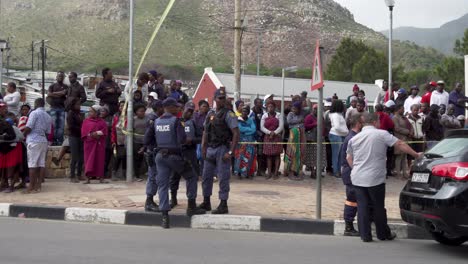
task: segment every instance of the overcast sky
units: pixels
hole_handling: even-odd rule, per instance
[[[439,27],[445,23],[458,18],[468,13],[468,0],[395,0],[394,17],[394,27],[405,26],[409,26],[427,28]],[[355,20],[359,23],[378,31],[389,29],[388,7],[385,4],[385,0],[334,0],[349,10],[353,13]]]

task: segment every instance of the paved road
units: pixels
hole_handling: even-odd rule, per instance
[[[159,228],[126,226],[85,224],[9,218],[0,218],[0,264],[15,264],[32,263],[36,264],[75,263],[166,263],[197,263],[233,263],[237,264],[244,263],[292,263],[347,263],[381,263],[419,263],[423,264],[438,263],[468,263],[468,245],[455,248],[441,246],[431,241],[409,240],[399,240],[388,242],[361,243],[358,239],[341,237],[242,232],[181,229],[163,230]]]

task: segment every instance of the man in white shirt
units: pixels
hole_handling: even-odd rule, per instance
[[[373,218],[376,228],[377,238],[380,240],[392,240],[397,236],[388,228],[385,206],[385,189],[387,148],[393,146],[398,150],[411,155],[415,158],[421,157],[423,153],[417,153],[404,142],[395,137],[386,131],[378,129],[379,125],[379,118],[377,114],[364,112],[362,115],[363,130],[349,141],[347,151],[347,158],[348,163],[352,169],[351,174],[351,181],[355,189],[358,206],[358,222],[360,235],[363,242],[372,242],[370,214],[370,204],[372,204],[373,212]]]
[[[418,95],[419,91],[419,87],[415,85],[414,85],[412,86],[411,87],[411,95],[405,100],[404,107],[404,114],[410,114],[411,112],[411,107],[414,105],[419,105],[421,101],[422,97]]]
[[[437,84],[438,86],[436,90],[432,92],[431,100],[430,101],[430,105],[437,104],[435,105],[441,106],[442,104],[446,106],[449,104],[449,93],[445,91],[444,92],[445,85],[444,81],[441,80],[437,82]]]

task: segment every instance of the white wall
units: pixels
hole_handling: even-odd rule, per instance
[[[465,55],[465,96],[468,96],[468,55]],[[466,110],[465,117],[467,117],[468,119],[468,110]]]

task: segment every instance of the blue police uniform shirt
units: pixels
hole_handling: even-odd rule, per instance
[[[347,160],[346,159],[346,154],[349,142],[357,133],[351,129],[349,133],[346,137],[344,141],[342,147],[342,152],[341,150],[340,154],[342,157],[341,171],[342,175],[342,180],[345,185],[352,185],[351,178],[351,173],[352,169],[349,165]]]
[[[159,148],[178,149],[184,144],[186,140],[186,136],[184,128],[181,123],[179,119],[175,116],[169,113],[165,113],[159,118],[155,121],[154,128],[155,126],[156,143]]]
[[[144,140],[143,144],[147,147],[148,150],[151,150],[156,147],[156,142],[155,127],[154,125],[155,121],[158,117],[156,113],[153,112],[149,114],[147,118],[146,130],[144,136]]]
[[[196,136],[195,133],[195,127],[193,121],[194,120],[188,120],[184,122],[184,127],[187,138],[194,140]]]
[[[238,127],[238,121],[237,117],[233,111],[229,110],[225,117],[225,121],[227,125],[230,129],[233,129]],[[210,121],[210,118],[214,117],[215,115],[219,113],[219,111],[214,110],[210,110],[207,115],[204,126],[206,130],[207,128],[207,126]]]

